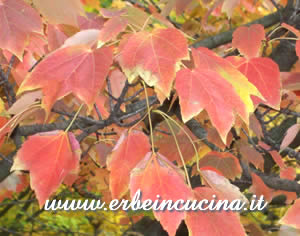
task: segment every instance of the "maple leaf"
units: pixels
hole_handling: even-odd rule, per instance
[[[227,136],[226,145],[223,142],[217,130],[213,127],[208,127],[210,128],[206,128],[207,134],[207,139],[208,141],[213,143],[218,147],[221,149],[224,149],[230,145],[233,139],[233,136],[231,132],[229,132]]]
[[[149,16],[146,12],[139,8],[134,6],[127,5],[124,9],[117,11],[110,11],[106,10],[106,11],[101,10],[102,15],[109,18],[114,16],[117,15],[122,15],[135,30],[139,31],[141,30],[151,22],[148,22]]]
[[[280,166],[280,178],[286,179],[294,181],[296,177],[296,172],[294,168],[292,167],[287,167],[284,165],[285,166]],[[276,190],[273,194],[273,196],[284,195],[286,196],[286,204],[290,204],[295,200],[297,199],[297,195],[296,192],[290,192],[282,190]],[[279,153],[278,155],[280,156]],[[282,160],[281,161],[282,163]]]
[[[60,29],[59,25],[54,25],[48,24],[47,30],[48,46],[49,50],[52,51],[53,51],[63,45],[63,44],[67,38],[66,34]]]
[[[203,157],[199,160],[199,168],[209,166],[214,168],[220,171],[225,177],[230,179],[233,180],[237,177],[241,177],[242,170],[238,159],[230,153],[222,152],[224,153],[212,151],[214,152],[210,152]]]
[[[261,127],[259,122],[255,115],[256,114],[252,114],[249,121],[250,121],[249,125],[250,131],[253,131],[258,138],[262,138],[263,136],[263,134],[262,127]]]
[[[104,17],[97,15],[99,14],[91,13],[86,13],[87,17],[81,16],[78,17],[78,21],[79,27],[81,30],[92,29],[102,29],[105,22],[105,21]]]
[[[201,177],[202,175],[204,181],[213,189],[221,194],[229,201],[233,201],[237,199],[243,202],[249,203],[246,197],[240,192],[239,188],[232,184],[231,184],[229,180],[222,175],[222,173],[215,168],[211,167],[202,167],[201,170]]]
[[[215,54],[214,52],[206,48],[201,47],[196,49],[192,49],[192,53],[196,71],[203,70],[209,70],[214,72],[212,73],[217,73],[219,78],[228,82],[235,89],[235,93],[224,93],[227,97],[228,100],[231,95],[235,98],[237,93],[239,98],[236,102],[242,101],[243,104],[239,107],[234,108],[239,111],[238,112],[240,116],[247,125],[249,122],[249,114],[253,112],[255,108],[251,99],[251,95],[256,96],[262,99],[264,99],[256,87],[251,83],[250,83],[246,77],[229,62]],[[229,124],[224,122],[225,127],[216,127],[221,136],[224,143],[226,143],[226,133],[229,133],[225,130],[229,128]],[[228,114],[226,118],[227,118],[232,126],[232,118],[230,118]],[[227,106],[231,107],[234,102],[235,101],[231,101]],[[208,82],[205,86],[205,90],[209,89]],[[192,112],[189,117],[189,119],[192,118]],[[210,92],[215,93],[214,90]],[[213,94],[209,95],[213,97]],[[225,82],[222,84],[226,84]],[[222,133],[220,132],[222,129]],[[226,112],[228,113],[228,110]]]
[[[23,52],[30,39],[30,34],[33,32],[37,33],[42,34],[42,23],[41,19],[38,14],[32,7],[21,0],[0,0],[0,49],[6,49],[15,55],[22,61]]]
[[[162,16],[164,17],[168,16],[171,12],[174,7],[177,15],[181,15],[188,6],[192,1],[193,0],[169,0],[171,1],[166,1],[165,0],[166,4],[161,13]]]
[[[150,146],[148,138],[143,132],[137,131],[132,131],[128,133],[124,131],[118,141],[113,150],[111,155],[107,158],[107,168],[111,171],[110,176],[110,188],[113,198],[121,198],[127,192],[130,179],[130,173],[133,168],[139,163],[150,150]]]
[[[0,182],[0,203],[3,199],[8,198],[12,198],[14,192],[19,193],[25,189],[28,185],[28,183],[26,178],[20,171],[16,171],[11,173],[5,178],[5,179]]]
[[[264,168],[264,159],[262,155],[262,154],[257,151],[251,146],[248,145],[248,142],[241,142],[241,141],[237,143],[237,146],[241,154],[243,159],[248,162],[252,163],[255,167],[260,169],[263,170]]]
[[[106,164],[108,156],[112,151],[113,150],[113,146],[105,143],[99,143],[95,145],[96,150],[95,150],[97,154],[97,157],[100,167],[104,167]]]
[[[30,69],[36,62],[36,61],[32,53],[27,51],[28,52],[25,52],[23,57],[23,61],[18,62],[12,69],[12,74],[17,85],[20,86],[22,82],[25,78],[27,74]]]
[[[177,0],[176,3],[176,7],[175,5],[176,10],[176,14],[179,15],[181,15],[192,1],[193,0]]]
[[[300,72],[281,72],[282,86],[283,89],[285,89],[296,92],[299,92],[300,88],[300,79],[299,81]]]
[[[126,7],[121,9],[115,8],[117,9],[101,8],[99,11],[103,17],[108,18],[112,18],[116,16],[119,16],[127,14],[128,12],[126,8]]]
[[[284,149],[290,145],[296,137],[300,130],[300,124],[295,124],[293,125],[287,130],[285,135],[281,143],[280,148],[280,149]]]
[[[17,127],[19,123],[26,119],[30,115],[31,115],[36,112],[41,110],[40,105],[34,104],[22,109],[19,113],[14,115],[13,117],[8,120],[4,117],[1,117],[0,115],[0,144],[2,139],[2,142],[4,137],[7,133],[8,135],[8,137],[12,134],[13,130]]]
[[[209,70],[196,70],[182,69],[177,73],[175,86],[179,97],[182,117],[183,121],[186,122],[198,114],[204,109],[207,111],[213,125],[218,131],[224,143],[226,143],[227,135],[234,123],[235,119],[235,113],[238,113],[245,121],[248,116],[245,105],[231,84],[229,83],[216,72]]]
[[[115,69],[114,69],[110,72],[109,76],[111,87],[111,93],[115,98],[119,98],[127,80],[127,79],[124,73],[117,68]],[[121,110],[125,112],[126,110],[126,108],[125,104],[122,104],[120,108]],[[113,101],[113,103],[117,103],[117,101]]]
[[[257,175],[255,173],[251,173],[252,180],[252,184],[250,188],[249,187],[249,191],[253,193],[259,198],[259,196],[263,196],[265,201],[271,202],[273,195],[273,190],[266,186],[262,179]]]
[[[300,199],[297,199],[295,202],[288,210],[280,221],[280,223],[292,226],[298,228],[296,229],[300,229],[300,221],[299,217],[300,203]]]
[[[99,40],[104,43],[114,38],[121,32],[125,29],[128,23],[127,20],[119,16],[116,16],[106,21],[103,27],[100,32],[99,36]]]
[[[158,153],[154,154],[149,152],[141,162],[132,170],[130,178],[130,193],[132,198],[140,188],[142,196],[141,202],[147,199],[154,201],[158,199],[157,195],[159,195],[161,200],[170,200],[174,202],[180,199],[186,201],[192,197],[191,189],[186,185],[184,176],[181,170],[169,161],[165,157]],[[170,211],[167,210],[163,211],[155,211],[153,212],[156,219],[160,222],[162,226],[171,236],[175,236],[176,231],[179,225],[185,216],[185,212],[181,211]]]
[[[55,192],[66,176],[70,173],[78,171],[81,151],[78,143],[75,137],[72,133],[68,133],[61,131],[50,131],[52,132],[39,133],[28,138],[23,144],[21,148],[17,153],[13,166],[11,170],[29,170],[30,174],[30,186],[35,191],[39,204],[40,208],[44,205],[45,201],[49,198],[51,194]]]
[[[125,83],[127,79],[123,72],[122,72],[117,68],[113,70],[112,70],[109,76],[111,84],[111,92],[114,97],[117,98],[120,96],[123,89],[125,85]]]
[[[269,152],[272,157],[274,161],[280,168],[284,169],[286,167],[282,158],[280,154],[276,150],[272,150],[273,151],[269,151]],[[266,150],[271,150],[271,148],[270,146],[265,143],[261,141],[260,142],[259,140],[258,145],[261,147]]]
[[[292,167],[284,167],[286,168],[282,168],[280,171],[280,178],[286,178],[284,179],[294,180],[296,177],[296,170]]]
[[[233,33],[232,46],[238,49],[240,53],[244,55],[244,56],[249,59],[260,56],[259,55],[260,48],[261,46],[261,41],[265,39],[265,35],[264,28],[262,25],[258,24],[254,24],[249,27],[245,26],[238,27]]]
[[[156,135],[155,136],[154,141],[159,151],[163,156],[167,157],[169,161],[174,162],[172,161],[176,161],[178,166],[183,166],[183,164],[173,136],[171,135],[161,134],[160,136]],[[189,162],[196,154],[195,155],[195,150],[190,140],[187,136],[186,133],[189,135],[194,142],[198,139],[197,138],[185,125],[183,128],[185,132],[181,129],[174,125],[170,124],[176,136],[177,142],[180,148],[180,150],[185,162]],[[170,132],[168,125],[165,121],[160,124],[159,130],[160,129],[167,131],[165,132]],[[196,144],[195,146],[199,151],[200,147]]]
[[[276,164],[281,168],[285,168],[285,165],[280,154],[275,150],[271,151],[268,152],[271,154],[271,155]]]
[[[35,104],[36,104],[36,102],[42,98],[42,94],[41,91],[33,91],[24,94],[9,108],[8,113],[11,114],[15,115],[22,112],[31,106]]]
[[[160,102],[169,97],[173,82],[175,78],[176,69],[181,60],[188,59],[188,49],[186,40],[180,31],[172,28],[168,29],[156,29],[150,33],[142,31],[132,35],[128,38],[124,39],[126,43],[123,47],[119,60],[120,64],[130,83],[139,75],[149,86],[154,86],[156,92],[161,94]]]
[[[225,235],[238,236],[246,235],[245,231],[240,221],[238,214],[234,212],[230,211],[208,211],[203,212],[199,211],[188,211],[186,214],[185,222],[188,228],[190,236],[206,235],[215,236],[221,236]],[[205,200],[209,200],[207,201],[213,200],[212,197],[214,195],[218,196],[218,200],[224,197],[220,196],[219,197],[219,193],[208,187],[196,187],[193,191],[194,198],[198,201]]]
[[[40,57],[42,57],[48,51],[44,50],[46,49],[47,41],[45,36],[37,33],[31,33],[30,36],[29,44],[26,46],[25,51],[30,52],[30,53],[38,55]]]
[[[254,84],[263,96],[265,101],[261,100],[260,98],[252,97],[254,104],[264,103],[278,110],[280,104],[281,96],[281,90],[280,73],[278,65],[270,58],[252,58],[248,60],[246,58],[238,57],[227,57],[226,59],[232,63],[232,64],[238,68],[238,70],[244,74],[252,84]]]
[[[39,11],[48,21],[49,23],[54,24],[66,24],[71,25],[76,27],[78,26],[78,22],[77,17],[81,15],[85,15],[83,6],[80,0],[54,0],[48,1],[36,0],[32,0],[34,5]]]
[[[295,48],[297,56],[298,56],[299,59],[300,57],[300,39],[299,41],[300,37],[300,31],[295,28],[292,26],[285,23],[282,23],[281,25],[289,30],[295,34],[298,38],[298,40],[296,42]]]
[[[72,93],[80,100],[87,104],[91,112],[96,98],[101,88],[102,88],[112,62],[113,53],[111,48],[107,47],[98,48],[96,49],[91,47],[97,42],[97,38],[99,34],[99,30],[86,30],[81,32],[66,40],[64,45],[51,53],[36,66],[32,73],[28,74],[26,78],[21,85],[18,91],[19,94],[25,91],[37,89],[42,89],[44,95],[43,100],[43,105],[48,115],[55,101],[69,94]]]
[[[225,2],[223,2],[221,11],[227,14],[228,17],[231,18],[235,7],[240,3],[240,0],[222,0]]]

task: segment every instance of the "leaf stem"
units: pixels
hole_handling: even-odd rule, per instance
[[[161,111],[157,110],[152,111],[156,113],[157,113],[163,116],[165,116],[169,119],[175,124],[185,133],[192,145],[194,149],[196,156],[197,171],[200,172],[199,163],[200,157],[199,159],[198,151],[191,137],[190,136],[183,127],[182,127],[171,117],[165,113]]]
[[[164,118],[167,123],[170,130],[174,139],[178,152],[180,156],[180,158],[182,162],[184,169],[187,181],[189,186],[192,188],[189,177],[185,162],[179,145],[177,139],[177,138],[173,129],[170,123],[169,124],[168,116],[167,118],[164,114],[160,113],[160,115]]]
[[[83,104],[81,104],[81,105],[76,113],[68,127],[66,128],[65,132],[67,133],[75,121],[81,110],[83,106]]]
[[[270,38],[274,33],[280,29],[285,28],[283,26],[279,26],[275,28],[268,36]]]
[[[276,40],[296,40],[294,41],[300,40],[298,38],[286,37],[277,37],[279,38],[275,38],[269,41],[268,43],[270,43]]]
[[[147,89],[144,81],[142,81],[142,82],[144,89],[146,97],[145,99],[146,99],[147,108],[148,114],[149,123],[150,131],[151,144],[152,148],[152,153],[154,154],[155,152],[154,145],[153,130],[151,116],[150,107],[148,97]]]

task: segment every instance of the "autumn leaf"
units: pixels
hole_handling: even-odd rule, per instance
[[[178,15],[182,14],[189,5],[190,4],[192,3],[192,0],[177,0],[176,3],[175,7],[176,11],[177,16]]]
[[[104,43],[115,38],[117,35],[125,29],[128,23],[127,20],[119,16],[116,16],[106,21],[103,27],[100,32],[99,36],[99,40],[103,43]]]
[[[225,2],[223,2],[221,11],[227,14],[228,18],[231,18],[234,10],[236,6],[240,3],[240,0],[222,0]]]
[[[186,122],[198,114],[204,109],[206,110],[214,127],[217,129],[224,143],[226,143],[227,135],[234,123],[236,113],[240,115],[245,120],[247,120],[248,114],[245,105],[231,84],[229,83],[217,73],[211,70],[198,69],[192,71],[188,69],[182,69],[177,73],[175,86],[179,97],[182,117],[183,121]]]
[[[296,172],[294,168],[292,167],[287,167],[280,170],[280,178],[286,178],[284,179],[294,180],[296,177]]]
[[[254,193],[257,197],[258,198],[261,196],[263,196],[265,201],[271,202],[273,195],[273,190],[266,186],[262,179],[257,174],[253,173],[251,173],[252,180],[252,184],[250,188],[249,189],[250,192]]]
[[[300,37],[300,31],[295,28],[292,26],[285,23],[282,23],[281,25],[289,30],[295,34],[298,38],[298,40],[296,42],[295,48],[297,56],[298,56],[299,59],[300,57],[300,39],[299,41]]]
[[[26,93],[25,93],[21,96],[19,98],[8,110],[8,113],[11,114],[15,115],[22,112],[31,106],[35,104],[42,98],[42,94],[41,91],[34,91]]]
[[[246,235],[245,231],[240,221],[239,216],[237,213],[230,211],[208,211],[203,212],[199,211],[188,211],[186,214],[185,222],[187,226],[190,236],[206,235],[215,236],[221,236],[225,235],[238,236]],[[194,197],[197,201],[208,200],[208,201],[215,200],[211,197],[214,195],[219,197],[217,199],[223,198],[218,196],[219,193],[208,187],[198,187],[193,190]]]
[[[56,101],[71,93],[86,104],[87,104],[91,112],[93,105],[100,90],[103,88],[105,80],[112,62],[112,51],[110,47],[92,48],[98,37],[97,30],[86,30],[74,35],[73,37],[66,40],[64,46],[51,53],[36,66],[34,70],[30,73],[22,84],[18,91],[19,94],[25,91],[37,89],[42,89],[43,95],[43,106],[48,114]]]
[[[132,35],[130,37],[124,46],[119,59],[120,64],[130,83],[134,81],[137,76],[139,76],[150,86],[155,86],[155,91],[161,93],[165,99],[169,97],[177,68],[181,60],[188,59],[188,51],[187,42],[181,32],[175,29],[156,29],[151,33],[142,31]],[[160,99],[161,103],[164,99]]]
[[[44,56],[47,52],[46,48],[47,42],[46,37],[43,35],[36,33],[31,33],[30,36],[30,40],[29,44],[26,45],[25,51],[29,52],[40,57]]]
[[[191,189],[186,185],[184,176],[181,170],[169,161],[165,157],[158,153],[156,155],[149,152],[141,162],[132,170],[130,178],[130,193],[132,199],[139,188],[142,194],[141,201],[145,201],[147,199],[154,201],[158,199],[157,195],[159,195],[161,200],[170,200],[174,202],[180,199],[186,201],[192,197]],[[170,211],[167,210],[163,211],[153,211],[155,217],[161,224],[164,229],[168,232],[170,236],[174,236],[179,225],[185,216],[185,212],[181,211]]]
[[[295,124],[293,125],[287,130],[285,135],[281,143],[280,148],[281,150],[284,149],[290,145],[296,137],[299,132],[300,128],[300,124]]]
[[[248,79],[252,84],[254,84],[259,91],[263,95],[265,102],[259,98],[255,97],[252,98],[255,105],[262,103],[269,105],[277,110],[279,108],[281,97],[281,90],[280,73],[278,65],[272,60],[268,58],[254,58],[247,60],[246,58],[238,57],[227,57],[226,59],[230,61],[233,65],[237,67],[239,71],[243,73]]]
[[[28,4],[21,0],[0,0],[0,48],[5,49],[9,51],[14,54],[22,61],[23,53],[26,46],[29,42],[30,38],[32,32],[42,34],[42,23],[41,19],[36,11]]]
[[[242,170],[238,159],[230,153],[228,152],[220,152],[212,151],[214,152],[210,152],[203,157],[199,160],[199,168],[209,166],[214,168],[218,170],[227,178],[233,180],[237,177],[241,177]]]
[[[252,114],[250,117],[249,122],[250,120],[249,127],[251,131],[253,131],[258,138],[262,138],[263,136],[263,132],[259,122],[255,115],[256,114]]]
[[[102,15],[109,18],[118,15],[122,15],[122,17],[126,19],[128,22],[133,28],[134,29],[138,31],[142,30],[145,26],[151,22],[147,21],[149,20],[149,14],[146,13],[146,12],[139,8],[134,6],[127,5],[124,9],[117,11],[111,12],[113,11],[108,12],[106,9],[105,14],[103,14],[103,8],[101,11]]]
[[[95,145],[96,150],[95,150],[97,154],[98,160],[100,167],[104,167],[106,164],[108,156],[112,151],[113,148],[112,145],[111,145],[104,143],[99,143]]]
[[[101,194],[101,200],[106,202],[110,202],[113,198],[112,199],[111,193],[109,189],[109,171],[105,168],[97,168],[94,172],[95,175],[90,178],[89,177],[89,181],[87,187],[88,190],[94,192],[100,192]]]
[[[289,225],[298,229],[300,229],[300,221],[299,217],[300,203],[300,199],[297,199],[295,202],[288,210],[280,221],[283,224]]]
[[[250,123],[249,122],[249,114],[253,112],[255,108],[252,101],[251,96],[256,96],[263,99],[262,95],[254,85],[238,70],[234,67],[231,63],[215,54],[214,52],[206,48],[200,47],[196,49],[192,49],[192,51],[195,67],[197,70],[202,69],[208,69],[213,71],[219,74],[222,78],[226,80],[234,87],[235,91],[243,102],[246,111],[247,117],[241,117],[246,124]]]
[[[18,114],[16,114],[11,118],[9,120],[5,117],[0,116],[0,144],[2,140],[3,141],[5,135],[8,134],[8,138],[12,133],[13,131],[18,125],[18,124],[27,118],[31,115],[36,112],[41,111],[41,108],[39,104],[32,104],[27,107],[23,108]]]
[[[158,134],[154,136],[154,141],[159,152],[164,156],[168,158],[170,162],[176,161],[178,166],[183,166],[183,164],[173,136],[172,135],[164,134],[163,133],[159,135]],[[176,139],[180,149],[182,155],[186,163],[192,160],[192,158],[196,156],[195,150],[191,142],[186,133],[190,136],[193,141],[196,142],[197,138],[186,126],[182,127],[185,131],[170,123],[171,126],[176,136]],[[168,125],[165,121],[160,124],[158,128],[167,132],[171,132],[169,129]],[[194,144],[198,150],[202,149],[196,144]]]
[[[117,68],[115,69],[113,69],[109,74],[109,78],[111,86],[111,93],[115,98],[119,98],[127,80],[127,79],[124,73]],[[125,104],[122,104],[120,108],[121,110],[125,112],[126,111],[126,107]],[[118,101],[113,101],[113,103],[116,103]]]
[[[75,137],[72,133],[68,133],[61,131],[50,131],[52,132],[39,133],[28,138],[23,144],[21,148],[17,153],[13,166],[11,170],[29,170],[30,174],[30,186],[35,192],[41,209],[45,202],[53,193],[54,193],[68,174],[74,172],[78,171],[81,151],[78,143]]]
[[[0,182],[0,203],[3,199],[7,198],[11,198],[13,197],[13,193],[19,193],[24,190],[25,186],[26,188],[28,184],[27,179],[20,171],[15,171],[11,173],[5,178],[5,179]]]
[[[237,143],[237,146],[241,154],[243,159],[248,162],[252,163],[255,167],[260,169],[261,170],[265,169],[264,168],[264,159],[261,153],[260,153],[247,143],[245,142],[241,142],[241,141]]]
[[[116,16],[120,16],[125,15],[129,12],[128,11],[126,8],[118,9],[101,8],[99,11],[103,17],[108,18],[112,18]]]
[[[285,165],[280,154],[275,150],[269,152],[271,155],[276,164],[281,168],[284,168],[285,166]]]
[[[219,192],[223,197],[229,201],[240,200],[240,201],[248,203],[248,202],[247,198],[243,195],[239,189],[239,188],[232,184],[230,182],[227,178],[222,175],[218,173],[220,171],[219,170],[213,167],[202,167],[201,170],[201,177],[203,177],[204,182],[213,189],[217,192]]]
[[[28,51],[24,53],[23,60],[18,62],[12,70],[12,72],[11,70],[14,80],[19,87],[25,78],[28,72],[31,68],[36,62],[36,60],[31,52]]]
[[[36,0],[32,0],[34,5],[39,11],[47,20],[49,23],[54,24],[66,24],[74,26],[78,26],[78,24],[77,17],[85,14],[83,6],[80,0],[54,0],[48,1]]]
[[[130,173],[133,168],[139,163],[150,150],[150,146],[148,138],[143,132],[139,131],[132,131],[130,132],[124,131],[118,141],[107,160],[107,168],[111,171],[110,176],[110,189],[112,194],[112,198],[121,198],[127,192],[130,179]]]
[[[258,24],[254,24],[249,27],[245,26],[238,27],[233,33],[232,46],[238,49],[240,53],[249,59],[254,58],[259,56],[260,49],[262,41],[263,40],[265,39],[265,33],[264,28],[262,25]]]
[[[228,133],[227,137],[226,144],[224,144],[217,130],[213,127],[208,127],[210,128],[206,128],[207,134],[207,139],[208,141],[213,143],[218,147],[221,149],[225,149],[227,145],[228,148],[229,147],[233,139],[233,136],[231,132]]]
[[[104,17],[97,15],[99,14],[91,13],[86,13],[86,17],[82,16],[79,16],[78,18],[78,22],[80,30],[93,29],[102,29],[105,22],[105,21]]]
[[[300,72],[281,72],[282,88],[285,89],[296,92],[299,91],[300,91],[300,82],[299,78],[300,76]]]
[[[48,46],[49,50],[52,51],[53,51],[63,45],[64,41],[67,39],[67,35],[62,31],[58,25],[54,25],[48,24],[47,30]]]
[[[63,48],[64,48],[72,46],[78,46],[82,45],[90,47],[92,49],[94,49],[96,46],[98,42],[98,38],[100,33],[100,30],[94,29],[89,29],[87,30],[83,30],[78,32],[71,37],[65,40],[64,44],[60,47]],[[99,48],[98,45],[97,48]]]

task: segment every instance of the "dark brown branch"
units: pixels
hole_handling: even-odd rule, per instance
[[[230,30],[205,39],[199,41],[192,44],[191,47],[195,48],[202,47],[206,47],[210,49],[212,49],[231,42],[232,40],[232,35],[235,29]],[[248,26],[254,24],[261,24],[266,28],[267,28],[280,22],[280,13],[276,12],[259,19],[253,21],[245,25]]]

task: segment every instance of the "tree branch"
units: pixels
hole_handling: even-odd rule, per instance
[[[235,29],[230,30],[205,39],[199,41],[192,44],[191,47],[195,48],[202,47],[206,47],[210,49],[212,49],[231,42],[232,40],[232,35]],[[245,26],[249,26],[253,24],[261,24],[266,28],[267,28],[275,24],[280,22],[280,12],[276,12],[259,19],[253,21],[245,25]]]

